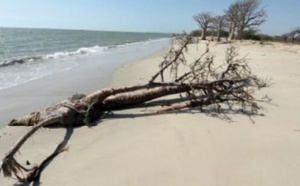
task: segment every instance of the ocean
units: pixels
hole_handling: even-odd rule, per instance
[[[97,57],[108,55],[116,56],[116,60],[118,60],[117,56],[121,53],[128,52],[133,53],[137,51],[146,55],[157,50],[168,43],[171,34],[151,33],[117,32],[101,31],[69,30],[44,29],[10,28],[0,28],[0,90],[8,88],[53,74],[69,70],[79,65],[84,65],[86,61],[92,61],[89,59],[97,59]],[[149,52],[141,52],[142,49]]]

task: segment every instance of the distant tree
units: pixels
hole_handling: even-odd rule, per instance
[[[213,26],[217,33],[217,41],[220,41],[221,36],[221,32],[223,28],[224,26],[225,28],[226,22],[225,15],[221,15],[223,16],[216,16],[214,17],[212,22],[213,24]]]
[[[253,27],[258,26],[262,24],[266,21],[267,14],[264,8],[265,7],[261,7],[261,0],[237,0],[236,2],[231,5],[230,6],[225,12],[226,12],[227,19],[228,19],[230,23],[230,27],[229,30],[230,34],[228,39],[231,40],[233,37],[236,30],[237,33],[237,39],[242,39],[242,35],[244,30],[247,28],[249,29]]]
[[[228,39],[230,42],[233,38],[234,40],[235,33],[239,20],[239,5],[236,1],[233,5],[232,3],[226,11],[225,9],[226,20],[228,24],[228,33],[229,31]]]
[[[240,16],[241,16],[239,21],[237,33],[237,38],[240,39],[245,28],[251,28],[254,26],[258,26],[262,24],[266,21],[267,14],[264,8],[262,7],[261,6],[261,0],[242,0],[244,1],[240,1]]]
[[[298,41],[299,43],[300,39],[300,28],[296,28],[292,30],[292,31],[287,34],[286,34],[288,41],[293,42]]]
[[[208,29],[213,20],[213,17],[210,12],[202,12],[204,13],[200,13],[194,16],[193,17],[193,18],[198,24],[201,28],[202,29],[201,40],[206,40],[207,33],[207,29]]]

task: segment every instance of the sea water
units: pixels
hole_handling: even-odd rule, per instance
[[[152,33],[113,32],[105,31],[64,30],[46,29],[7,28],[0,28],[0,90],[19,85],[27,82],[33,80],[57,73],[70,70],[80,65],[84,66],[86,62],[92,63],[98,59],[105,59],[104,55],[116,59],[111,61],[117,61],[120,54],[129,53],[133,56],[140,57],[151,53],[167,44],[171,36],[170,34]]]

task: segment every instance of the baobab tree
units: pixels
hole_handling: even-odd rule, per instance
[[[239,6],[238,8],[239,4],[238,3],[234,3],[229,6],[228,10],[225,11],[226,20],[228,24],[229,32],[228,39],[230,42],[233,38],[234,39],[235,32],[239,21],[239,10],[238,12]]]
[[[216,28],[217,34],[217,41],[220,41],[220,33],[223,27],[225,27],[226,23],[226,20],[224,15],[220,16],[215,16],[213,19],[213,26],[215,30]]]
[[[202,12],[204,13],[200,13],[194,16],[193,17],[193,18],[198,24],[201,28],[202,30],[201,36],[201,40],[206,40],[207,30],[209,26],[213,21],[213,17],[211,13],[209,12]]]
[[[242,35],[244,30],[247,28],[258,26],[262,24],[266,21],[267,14],[264,8],[265,7],[261,7],[261,0],[238,0],[230,6],[226,12],[227,18],[230,22],[230,29],[229,40],[231,40],[236,30],[237,32],[237,39],[242,39]]]

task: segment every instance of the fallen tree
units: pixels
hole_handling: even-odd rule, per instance
[[[202,55],[192,62],[188,62],[185,57],[189,45],[193,38],[189,36],[184,36],[175,40],[177,44],[172,46],[160,65],[160,68],[146,84],[117,88],[103,89],[88,95],[77,94],[68,99],[55,104],[41,111],[31,113],[31,114],[18,119],[14,119],[7,125],[12,126],[33,126],[25,135],[20,138],[2,160],[0,169],[5,177],[11,177],[14,175],[22,182],[30,182],[37,178],[40,167],[38,166],[28,169],[21,165],[14,157],[28,138],[29,138],[38,130],[43,127],[57,125],[68,127],[75,127],[85,125],[89,125],[94,122],[99,120],[104,113],[153,100],[167,95],[180,94],[182,98],[178,102],[168,106],[159,108],[156,113],[160,113],[194,107],[201,109],[209,106],[215,109],[221,114],[225,110],[221,108],[229,109],[238,108],[243,112],[249,114],[256,114],[260,108],[257,103],[258,101],[254,96],[254,91],[268,86],[268,81],[260,79],[252,73],[245,58],[237,59],[237,49],[232,46],[227,49],[226,54],[226,65],[221,67],[213,67],[214,56],[209,54],[209,48],[208,43],[205,51]],[[54,153],[49,156],[53,157],[66,149],[59,146]],[[165,81],[165,75],[171,74],[171,80]],[[20,173],[24,173],[28,173],[24,177],[20,177]]]

